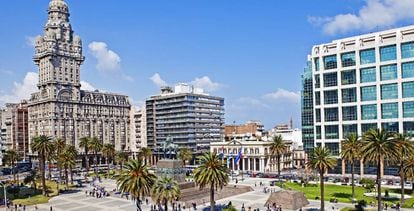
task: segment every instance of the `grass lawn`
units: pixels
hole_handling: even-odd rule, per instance
[[[350,203],[352,202],[352,190],[351,186],[345,186],[337,185],[325,184],[325,200],[328,201],[332,198],[336,198],[339,202]],[[284,189],[293,190],[304,192],[306,197],[315,201],[316,197],[320,197],[320,189],[319,185],[309,185],[306,187],[302,187],[301,184],[293,183],[284,183]],[[355,187],[355,196],[357,200],[366,200],[369,205],[372,201],[376,202],[375,198],[371,197],[367,197],[363,195],[365,193],[365,189],[361,187]],[[414,198],[406,199],[405,202],[404,207],[411,207],[414,203]],[[396,203],[400,200],[392,200],[388,203]],[[395,190],[391,189],[387,190],[391,193],[395,193]],[[388,189],[384,188],[383,187],[382,191],[383,193]]]

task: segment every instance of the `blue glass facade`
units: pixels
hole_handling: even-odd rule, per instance
[[[397,79],[397,65],[395,64],[391,64],[393,65],[388,65],[382,66],[380,67],[381,81],[392,80]]]
[[[319,58],[315,58],[314,61],[315,70],[318,71],[320,70],[320,62]]]
[[[338,125],[326,125],[325,128],[325,139],[337,139],[339,138],[339,134]]]
[[[403,117],[406,118],[410,118],[414,117],[414,101],[409,101],[411,102],[403,102]]]
[[[377,97],[376,86],[367,86],[365,87],[361,87],[361,101],[373,101],[377,100]]]
[[[409,98],[414,97],[414,82],[405,82],[403,83],[402,84],[402,90],[403,98]]]
[[[324,91],[324,104],[328,105],[329,104],[337,104],[338,102],[338,95],[337,90],[332,90],[330,91]]]
[[[403,133],[408,135],[412,137],[414,136],[414,122],[410,121],[411,122],[404,122],[403,125]]]
[[[387,119],[398,118],[398,103],[385,103],[381,105],[381,113],[382,119]]]
[[[381,85],[381,99],[385,100],[386,99],[397,99],[398,97],[398,88],[397,84],[384,84],[386,85]]]
[[[343,137],[344,139],[348,137],[352,134],[358,135],[357,130],[357,124],[353,124],[345,125],[345,123],[342,127],[343,129]]]
[[[315,88],[320,88],[320,75],[319,74],[314,76],[315,78]]]
[[[341,74],[341,84],[344,85],[355,84],[356,82],[356,71],[354,70],[348,70],[346,71],[342,71]]]
[[[315,103],[316,105],[320,105],[321,103],[321,99],[320,92],[315,92]]]
[[[385,46],[380,48],[380,61],[382,62],[387,61],[396,60],[396,45],[388,45],[390,46]]]
[[[364,68],[360,69],[360,79],[361,83],[371,82],[375,82],[376,80],[376,69],[375,67],[372,67],[368,68]]]
[[[337,74],[338,73],[326,73],[328,74],[323,74],[324,86],[325,87],[329,87],[336,86],[338,85]]]
[[[336,69],[337,67],[337,57],[336,55],[333,55],[329,56],[325,56],[324,59],[324,69],[328,70],[331,69]]]
[[[364,123],[366,124],[361,124],[361,130],[362,134],[364,134],[370,130],[371,129],[377,129],[378,127],[377,128],[377,123]]]
[[[377,105],[375,104],[371,104],[373,105],[362,105],[361,108],[361,114],[362,120],[372,120],[377,119]]]
[[[361,50],[360,53],[360,62],[363,66],[363,64],[368,64],[375,63],[376,61],[375,53],[375,49],[368,49],[366,50]]]
[[[321,110],[320,109],[316,109],[315,112],[315,116],[316,122],[321,122]]]
[[[349,53],[345,53],[341,54],[341,59],[342,67],[346,67],[355,66],[356,62],[355,57],[355,52],[347,52]]]
[[[342,103],[345,103],[356,102],[357,97],[356,94],[356,88],[350,88],[346,89],[342,89]]]
[[[350,106],[346,107],[342,107],[342,120],[344,121],[348,121],[357,120],[357,107],[355,106]]]
[[[383,129],[384,129],[390,132],[397,132],[398,134],[399,130],[399,127],[398,122],[385,122],[387,123],[383,123],[381,124],[382,128]]]
[[[404,59],[409,58],[413,58],[414,56],[414,42],[409,42],[407,43],[402,43],[401,46],[401,57]]]
[[[402,63],[401,67],[402,69],[402,77],[405,78],[410,78],[414,77],[414,62],[408,62],[406,63]]]
[[[326,122],[338,121],[339,117],[338,116],[338,108],[325,108],[324,111],[324,118]]]

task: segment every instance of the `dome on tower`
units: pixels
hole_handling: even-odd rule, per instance
[[[51,0],[49,4],[49,12],[54,11],[59,11],[61,12],[68,13],[68,7],[67,3],[63,0]]]

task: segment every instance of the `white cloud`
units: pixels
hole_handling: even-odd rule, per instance
[[[397,22],[408,19],[414,19],[414,14],[411,9],[414,8],[414,0],[366,0],[366,4],[355,14],[348,13],[346,14],[339,14],[333,17],[309,17],[308,21],[313,24],[318,25],[322,25],[324,33],[331,35],[338,33],[345,33],[354,30],[363,30],[365,31],[374,29],[378,27],[387,27],[395,25]]]
[[[122,78],[130,82],[133,82],[134,80],[135,79],[131,76],[126,74],[122,74]]]
[[[25,37],[26,45],[30,47],[35,47],[35,45],[36,37],[34,36],[27,36]]]
[[[37,91],[38,90],[36,86],[38,81],[38,74],[34,72],[28,72],[24,78],[22,82],[14,82],[13,88],[10,93],[7,93],[3,95],[0,95],[0,102],[1,104],[10,103],[15,103],[19,102],[24,99],[29,99],[31,94]]]
[[[121,60],[117,53],[116,53],[108,48],[107,44],[103,42],[95,42],[95,41],[90,43],[88,47],[92,54],[97,60],[97,63],[96,68],[101,71],[107,71],[111,72],[116,71],[120,69],[120,64]]]
[[[153,83],[159,87],[166,86],[167,86],[167,84],[161,77],[159,73],[155,73],[154,75],[149,78]]]
[[[299,102],[301,98],[300,93],[298,92],[294,92],[279,88],[274,92],[265,94],[264,96],[263,94],[263,98],[268,100],[277,101],[285,100],[295,102]]]
[[[96,89],[95,87],[88,82],[84,81],[81,81],[81,89],[84,90],[91,91],[95,91]]]
[[[196,78],[191,82],[189,83],[191,84],[195,87],[197,88],[201,88],[208,92],[212,92],[217,90],[222,86],[218,83],[214,82],[207,76],[204,76],[200,78]]]

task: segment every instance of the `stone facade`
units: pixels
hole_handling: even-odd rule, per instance
[[[81,90],[80,75],[80,67],[85,58],[82,54],[82,42],[79,36],[74,35],[69,19],[69,12],[68,5],[62,0],[51,0],[48,10],[48,19],[44,28],[45,32],[43,36],[37,36],[35,43],[35,54],[33,59],[39,70],[38,92],[32,94],[29,104],[29,142],[34,136],[45,135],[66,140],[67,144],[78,146],[78,142],[81,137],[97,137],[105,143],[111,143],[115,145],[116,150],[129,150],[130,146],[130,123],[129,116],[131,107],[127,96],[122,95]]]

